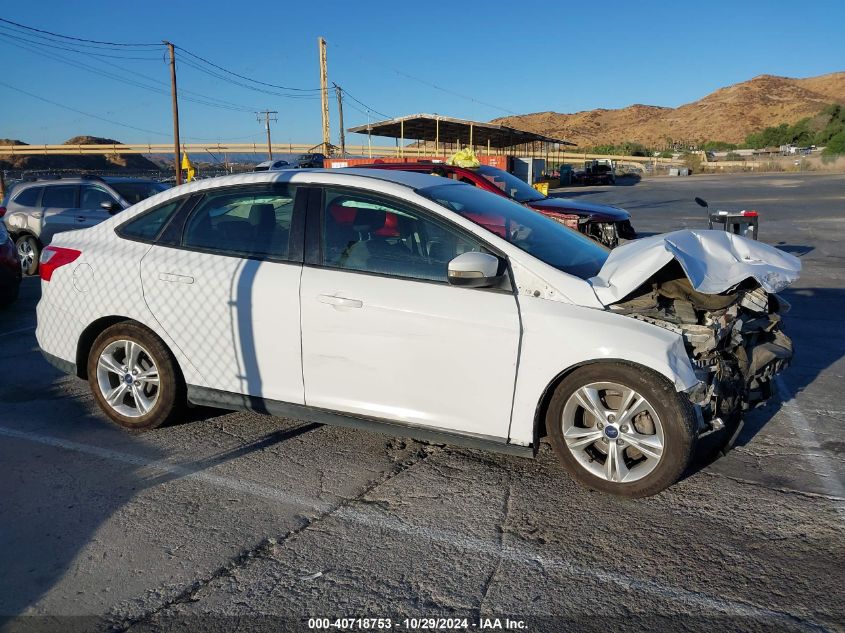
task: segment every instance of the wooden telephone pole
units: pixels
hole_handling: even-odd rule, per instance
[[[341,156],[345,157],[346,153],[345,146],[345,136],[343,114],[343,99],[341,87],[336,84],[333,84],[335,89],[338,103],[339,119],[339,136]]]
[[[173,123],[175,171],[175,183],[177,186],[182,184],[181,156],[180,145],[179,119],[177,89],[175,55],[174,45],[166,40],[162,42],[168,47],[170,59],[170,66],[172,98]]]
[[[322,37],[318,37],[318,44],[319,50],[320,72],[321,101],[323,152],[325,155],[329,155],[330,140],[328,93],[327,64],[326,49],[326,40]]]
[[[277,121],[277,111],[273,111],[265,110],[257,113],[257,119],[260,123],[262,119],[262,114],[265,123],[267,140],[268,159],[273,160],[270,126],[270,121]]]

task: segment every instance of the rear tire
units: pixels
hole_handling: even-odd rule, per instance
[[[31,235],[25,234],[18,237],[15,241],[15,245],[21,260],[21,266],[23,275],[31,276],[37,274],[39,266],[39,260],[41,253],[41,245],[37,238]]]
[[[693,407],[664,377],[646,368],[629,363],[592,363],[575,370],[556,387],[546,413],[546,427],[552,446],[564,466],[576,481],[594,489],[615,495],[634,498],[654,495],[675,484],[691,463],[696,441],[696,420]]]
[[[185,386],[175,358],[162,340],[141,325],[129,321],[110,326],[98,336],[91,347],[87,364],[88,381],[95,399],[102,410],[112,421],[126,429],[137,432],[154,429],[172,421],[183,411],[185,402]]]

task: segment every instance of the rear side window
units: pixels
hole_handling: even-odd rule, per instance
[[[248,257],[268,257],[284,259],[288,257],[289,238],[294,206],[294,187],[276,187],[271,190],[226,192],[205,195],[187,221],[182,242],[182,246],[231,255],[240,255]]]
[[[22,206],[33,207],[38,206],[38,199],[42,191],[43,187],[31,187],[22,191],[12,199],[15,203]]]
[[[176,210],[181,204],[183,200],[179,199],[154,209],[126,223],[119,228],[118,234],[124,237],[145,241],[154,241],[163,227]]]
[[[41,205],[43,207],[72,208],[77,208],[76,198],[78,186],[73,185],[61,185],[57,186],[51,186],[45,187]]]

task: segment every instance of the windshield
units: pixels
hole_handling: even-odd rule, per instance
[[[505,171],[489,166],[481,166],[475,169],[475,170],[500,189],[510,198],[523,203],[531,201],[543,199],[545,197],[535,189],[525,182],[517,177]]]
[[[124,182],[108,183],[112,188],[118,192],[120,196],[132,205],[163,191],[168,189],[169,185],[153,181],[143,181],[141,182]]]
[[[459,214],[482,227],[496,234],[523,251],[564,272],[586,279],[596,275],[608,257],[608,251],[592,240],[539,213],[496,194],[484,191],[473,186],[449,184],[425,188],[417,191],[421,195]]]

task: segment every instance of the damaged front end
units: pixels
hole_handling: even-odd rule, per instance
[[[773,378],[787,367],[793,355],[792,341],[783,333],[781,315],[789,310],[789,304],[776,293],[797,278],[801,265],[797,259],[772,247],[719,231],[680,231],[632,243],[614,250],[599,275],[591,280],[598,296],[603,297],[609,310],[675,332],[681,337],[700,383],[687,393],[700,414],[700,436],[740,422],[742,412],[764,402],[773,395]]]
[[[738,421],[741,412],[768,400],[772,394],[772,379],[786,368],[793,354],[792,342],[782,331],[781,314],[788,310],[789,304],[776,294],[770,294],[751,279],[729,292],[712,295],[695,291],[678,264],[669,264],[636,294],[612,306],[611,310],[674,332],[682,337],[694,369],[701,383],[689,396],[699,407],[706,430],[717,430],[727,423]]]

